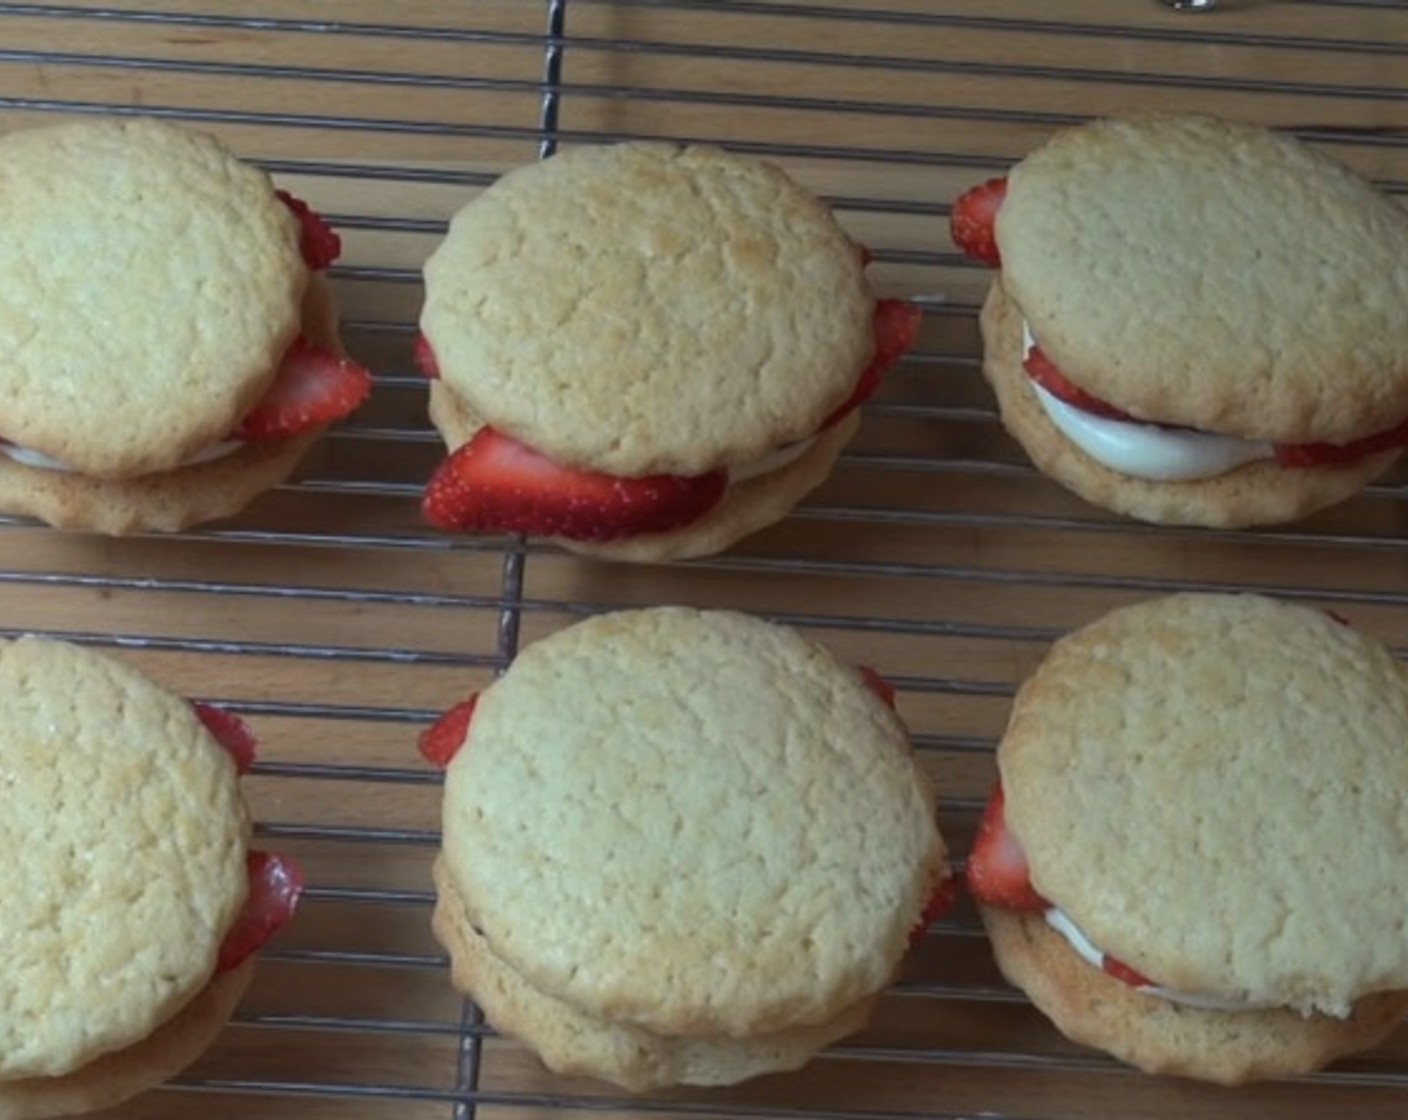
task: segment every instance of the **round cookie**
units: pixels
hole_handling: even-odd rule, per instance
[[[633,1092],[676,1085],[731,1085],[755,1076],[800,1068],[825,1046],[864,1027],[874,999],[863,1000],[823,1023],[751,1038],[662,1036],[635,1026],[607,1021],[538,991],[495,955],[470,923],[442,865],[435,868],[437,903],[434,915],[434,931],[450,953],[454,983],[471,993],[495,1028],[526,1043],[555,1073],[588,1075],[607,1080]]]
[[[1142,419],[1279,443],[1344,443],[1392,428],[1408,415],[1408,211],[1332,159],[1291,138],[1257,126],[1196,115],[1152,114],[1099,121],[1059,132],[1012,168],[995,228],[1004,285],[1044,352],[1084,390]]]
[[[300,256],[298,223],[262,171],[242,162],[209,137],[145,118],[96,119],[0,136],[0,210],[7,232],[0,249],[0,429],[5,439],[58,460],[96,479],[128,478],[168,470],[224,437],[267,387],[299,326],[298,307],[310,273]]]
[[[564,1030],[559,1005],[612,1032],[592,1034],[593,1053],[639,1031],[666,1041],[652,1046],[651,1069],[695,1059],[733,1073],[782,1067],[833,1038],[893,976],[930,894],[944,873],[944,846],[934,823],[931,797],[900,721],[858,673],[794,631],[732,612],[658,608],[603,615],[575,625],[529,647],[477,701],[466,746],[450,762],[445,786],[443,868],[450,912],[475,933],[450,936],[450,948],[484,968],[485,953],[533,994],[501,995],[505,1004],[540,1025],[516,1030],[528,1037]],[[629,1080],[654,1075],[606,1058],[600,1076]]]
[[[489,424],[560,463],[630,478],[656,474],[694,475],[755,460],[780,446],[812,436],[828,415],[846,400],[873,351],[873,299],[865,279],[860,251],[823,204],[770,165],[707,147],[644,142],[574,149],[508,173],[462,210],[425,266],[426,300],[421,322],[446,386]]]
[[[55,528],[121,535],[145,531],[174,531],[235,514],[261,494],[289,478],[328,425],[319,424],[289,438],[249,441],[219,458],[132,478],[101,479],[71,471],[28,465],[0,453],[0,510],[38,518]],[[304,294],[302,331],[307,338],[333,353],[343,353],[337,329],[337,313],[325,280],[315,273]]]
[[[1408,321],[1397,312],[1408,296],[1408,212],[1371,183],[1291,137],[1256,126],[1193,114],[1143,114],[1063,128],[1001,177],[976,186],[954,202],[949,228],[968,256],[999,270],[982,314],[986,375],[997,393],[1004,423],[1041,470],[1095,504],[1154,523],[1239,527],[1290,521],[1349,497],[1386,469],[1408,444]]]
[[[1005,829],[1005,844],[1025,859],[1025,882],[1039,906],[996,896],[991,889],[993,838],[981,833],[969,861],[969,880],[986,913],[1000,967],[1073,1037],[1149,1069],[1230,1082],[1311,1070],[1341,1054],[1377,1042],[1408,1004],[1408,808],[1400,794],[1408,785],[1408,674],[1387,649],[1325,613],[1254,595],[1184,594],[1123,608],[1062,639],[1019,691],[998,752],[1002,808],[983,828]],[[1054,914],[1080,931],[1085,947],[1046,927]]]
[[[1087,455],[1055,426],[1037,399],[1031,379],[1023,367],[1022,316],[1005,291],[1005,278],[992,283],[980,317],[984,345],[983,372],[996,394],[1003,424],[1042,472],[1091,503],[1137,519],[1161,524],[1235,528],[1290,522],[1350,498],[1393,465],[1401,452],[1394,450],[1366,456],[1351,463],[1290,470],[1272,461],[1254,462],[1210,478],[1176,482],[1150,481],[1119,473]]]
[[[448,532],[518,533],[612,560],[666,560],[708,555],[777,520],[824,479],[856,422],[855,412],[914,341],[922,315],[914,304],[874,298],[865,276],[868,257],[820,202],[771,165],[713,148],[641,142],[572,150],[507,174],[459,212],[425,268],[426,299],[416,360],[434,382],[429,409],[452,449],[427,482],[422,507],[429,524]]]
[[[66,643],[26,638],[0,645],[0,759],[5,775],[0,837],[11,856],[0,867],[0,937],[8,950],[0,975],[0,1082],[69,1075],[102,1055],[140,1043],[202,993],[215,971],[217,952],[249,892],[245,851],[250,829],[230,757],[209,735],[191,706],[117,661]]]
[[[859,413],[852,412],[818,435],[800,455],[777,468],[744,480],[732,482],[717,505],[684,527],[674,530],[639,534],[607,542],[576,541],[565,537],[553,537],[551,542],[570,551],[608,559],[641,563],[660,562],[702,557],[721,552],[735,542],[782,519],[804,497],[826,480],[838,457],[860,426]],[[429,416],[451,450],[467,442],[483,424],[464,405],[437,383],[430,387]]]

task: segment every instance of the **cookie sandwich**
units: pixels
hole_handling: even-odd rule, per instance
[[[719,1085],[802,1065],[824,1045],[860,1029],[879,990],[893,977],[913,934],[939,911],[949,882],[930,791],[879,679],[846,665],[795,631],[736,613],[659,608],[597,616],[527,648],[489,689],[449,710],[422,738],[422,753],[447,768],[434,929],[451,956],[454,983],[478,1002],[494,1027],[528,1045],[554,1071],[589,1075],[634,1090],[677,1084]]]
[[[302,887],[299,869],[289,858],[249,849],[250,825],[237,780],[253,759],[254,739],[237,716],[173,696],[122,662],[65,642],[23,637],[0,644],[0,827],[7,857],[0,865],[0,945],[0,1118],[23,1120],[88,1113],[125,1100],[182,1071],[216,1039],[252,978],[254,951],[290,917]]]
[[[710,554],[779,519],[823,480],[858,424],[856,408],[915,338],[920,311],[909,304],[875,298],[865,276],[866,257],[824,205],[771,165],[709,147],[643,142],[572,150],[510,172],[461,210],[426,265],[419,361],[431,378],[430,416],[452,452],[428,483],[423,508],[431,524],[446,530],[523,533],[617,560],[664,560]]]
[[[1009,175],[968,191],[953,207],[953,237],[969,254],[998,269],[983,307],[984,371],[998,398],[1003,422],[1040,470],[1090,502],[1148,522],[1236,528],[1291,520],[1350,497],[1393,463],[1408,437],[1408,211],[1340,164],[1286,135],[1206,116],[1150,115],[1098,121],[1058,133],[1012,168]]]
[[[1408,1009],[1408,678],[1387,649],[1326,613],[1254,595],[1184,594],[1121,609],[1060,640],[1019,692],[996,756],[1000,778],[973,846],[966,873],[1002,970],[1065,1035],[1148,1071],[1229,1084],[1312,1072],[1340,1056],[1375,1046],[1401,1023]]]
[[[150,119],[94,119],[0,136],[0,424],[0,509],[64,528],[113,534],[177,529],[232,514],[291,473],[322,429],[354,408],[368,393],[370,376],[340,353],[333,305],[320,274],[340,251],[340,240],[304,202],[275,188],[266,173],[241,161],[213,138]]]

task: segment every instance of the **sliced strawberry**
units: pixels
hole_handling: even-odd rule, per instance
[[[883,377],[913,345],[918,333],[923,313],[918,306],[900,300],[884,299],[876,302],[873,329],[875,348],[870,362],[861,373],[850,396],[821,423],[821,430],[832,426],[871,396],[878,387]]]
[[[1000,255],[995,239],[995,219],[1007,192],[1006,177],[997,177],[972,188],[959,197],[952,207],[950,221],[950,231],[954,243],[970,258],[992,267],[1000,267]]]
[[[340,238],[318,213],[312,210],[304,201],[284,190],[277,190],[276,194],[294,214],[300,223],[300,252],[307,266],[313,270],[324,270],[340,256],[342,247]]]
[[[909,942],[911,946],[921,940],[928,928],[943,917],[951,908],[956,898],[957,888],[956,876],[946,873],[931,894],[910,934]]]
[[[418,739],[418,749],[425,759],[439,769],[445,769],[464,744],[478,699],[478,694],[472,694],[469,698],[452,707],[445,712],[429,727],[422,731]]]
[[[444,461],[428,483],[422,507],[430,524],[445,530],[497,531],[561,537],[581,541],[608,541],[632,535],[676,529],[700,517],[721,499],[727,484],[726,471],[716,471],[693,477],[662,475],[628,478],[563,466],[495,429],[485,427]]]
[[[1103,953],[1101,963],[1102,971],[1114,978],[1128,985],[1138,988],[1153,987],[1153,983],[1150,979],[1119,960]]]
[[[893,710],[895,706],[896,689],[878,673],[872,666],[862,665],[857,667],[866,685]]]
[[[432,380],[439,379],[440,371],[436,357],[429,341],[423,333],[419,333],[413,346],[413,358],[417,367],[425,377]]]
[[[1098,416],[1110,419],[1137,422],[1130,414],[1092,395],[1070,382],[1054,363],[1037,347],[1033,347],[1024,360],[1024,367],[1031,378],[1058,399],[1074,407]]]
[[[249,890],[244,906],[222,942],[217,959],[217,972],[234,969],[256,951],[291,918],[304,888],[304,879],[300,867],[290,857],[259,851],[250,851],[247,856]]]
[[[966,875],[969,890],[978,901],[999,907],[1021,910],[1043,911],[1049,908],[1049,903],[1038,895],[1031,885],[1026,857],[1017,841],[1008,831],[1005,824],[1003,791],[1000,784],[994,788],[986,807],[968,859]]]
[[[251,440],[283,438],[317,425],[340,419],[359,406],[371,390],[371,377],[368,371],[353,361],[317,347],[300,336],[288,350],[269,390],[239,424],[234,434],[238,439]]]
[[[1394,427],[1343,445],[1324,443],[1289,444],[1275,446],[1275,459],[1283,467],[1300,468],[1349,463],[1365,457],[1408,445],[1408,419]]]
[[[255,759],[257,751],[257,740],[246,722],[240,717],[221,708],[194,701],[192,706],[202,723],[232,757],[240,774],[248,773]]]

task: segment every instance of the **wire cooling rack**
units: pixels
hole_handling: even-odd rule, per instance
[[[231,522],[172,537],[105,540],[55,533],[21,520],[0,522],[0,629],[47,632],[115,649],[172,687],[246,713],[265,745],[248,790],[266,844],[296,852],[310,872],[307,905],[266,954],[255,986],[218,1046],[180,1081],[113,1112],[122,1118],[504,1118],[573,1112],[853,1120],[905,1117],[1368,1117],[1408,1113],[1408,1033],[1319,1077],[1232,1093],[1142,1076],[1063,1040],[996,974],[971,911],[961,908],[919,945],[869,1028],[801,1071],[728,1090],[625,1097],[600,1084],[550,1076],[449,989],[443,957],[428,932],[439,789],[412,746],[433,714],[484,683],[525,643],[589,611],[668,601],[751,610],[798,625],[891,678],[941,796],[944,829],[960,855],[992,773],[991,753],[1013,689],[1055,636],[1117,605],[1174,589],[1252,587],[1324,604],[1402,648],[1408,637],[1402,474],[1312,521],[1268,532],[1218,534],[1145,528],[1095,512],[1034,474],[1001,430],[977,369],[976,311],[987,277],[956,255],[946,233],[947,201],[969,184],[1003,169],[1057,126],[1118,108],[1214,110],[1297,131],[1401,194],[1408,186],[1408,8],[1398,3],[1232,3],[1192,16],[1151,1],[683,0],[671,3],[510,0],[131,0],[125,3],[0,4],[0,128],[21,127],[81,113],[153,113],[214,131],[330,216],[348,246],[334,277],[350,349],[379,374],[371,403],[327,440],[304,474]],[[715,559],[669,568],[607,566],[493,539],[446,539],[420,524],[417,491],[440,453],[410,359],[421,263],[455,210],[504,170],[564,146],[638,136],[708,140],[773,159],[826,198],[873,253],[876,288],[926,306],[921,345],[888,380],[832,480],[790,519]]]

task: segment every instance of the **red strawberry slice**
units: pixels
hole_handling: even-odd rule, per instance
[[[1349,463],[1365,457],[1408,445],[1408,419],[1392,428],[1342,445],[1323,443],[1289,444],[1275,446],[1275,459],[1282,467],[1301,468]]]
[[[870,362],[861,373],[850,396],[821,423],[821,430],[832,426],[870,397],[878,387],[883,377],[913,345],[917,336],[923,313],[918,306],[900,300],[884,299],[876,302],[873,330],[875,349]]]
[[[434,724],[422,731],[418,739],[418,750],[426,760],[439,769],[445,769],[464,744],[478,699],[478,694],[473,694],[469,698],[450,708],[439,717]]]
[[[867,686],[887,705],[892,709],[896,709],[896,689],[878,673],[873,667],[866,665],[860,665],[858,670]]]
[[[1074,407],[1101,417],[1131,422],[1138,422],[1126,412],[1092,395],[1070,382],[1054,363],[1037,347],[1033,347],[1024,360],[1024,368],[1030,377],[1058,399]]]
[[[910,933],[909,944],[912,946],[921,940],[928,928],[943,917],[951,908],[956,898],[957,888],[956,877],[951,874],[945,874],[933,891],[926,903],[917,922]]]
[[[423,333],[419,333],[413,346],[413,359],[417,367],[426,378],[433,380],[441,378],[437,359],[429,341]]]
[[[246,722],[240,717],[221,708],[199,702],[193,702],[192,706],[202,723],[233,758],[239,774],[248,773],[255,760],[257,751],[257,740]]]
[[[1150,979],[1126,964],[1104,953],[1101,962],[1102,971],[1114,978],[1130,986],[1137,988],[1143,988],[1155,986]]]
[[[371,391],[370,373],[357,363],[315,346],[300,336],[288,350],[269,390],[239,424],[234,434],[238,439],[253,440],[284,438],[312,427],[342,418],[359,406]]]
[[[247,856],[249,891],[243,908],[228,931],[219,949],[216,968],[220,973],[235,968],[265,944],[267,940],[292,917],[304,888],[302,869],[290,857],[259,851],[250,851]]]
[[[293,213],[300,223],[300,252],[307,266],[313,270],[324,270],[340,256],[342,247],[340,238],[318,213],[312,210],[304,201],[284,190],[279,190],[275,193]]]
[[[692,477],[665,475],[627,478],[560,465],[529,447],[492,428],[484,427],[442,463],[427,485],[422,508],[428,521],[439,529],[510,532],[600,542],[638,534],[667,531],[691,523],[719,502],[727,485],[727,472],[719,471]]]
[[[991,267],[1000,267],[1000,256],[995,237],[995,218],[1005,198],[1008,183],[1004,176],[987,181],[965,192],[952,206],[950,221],[950,230],[953,241],[967,256]]]
[[[978,901],[994,906],[1018,910],[1045,911],[1050,904],[1032,889],[1026,857],[1017,841],[1008,831],[1005,824],[1003,791],[1000,784],[994,788],[986,807],[967,862],[966,875],[969,890]]]

